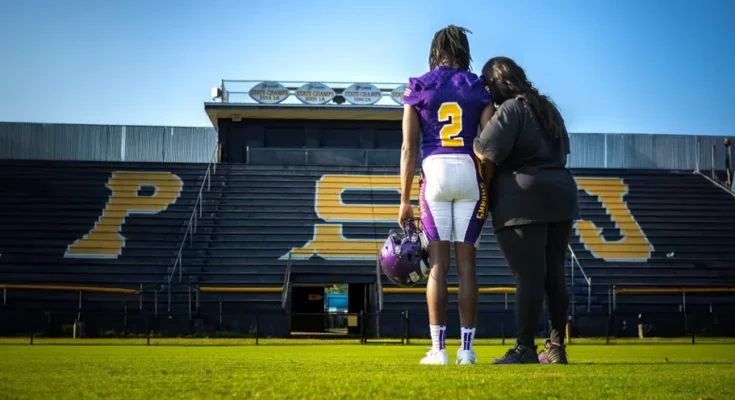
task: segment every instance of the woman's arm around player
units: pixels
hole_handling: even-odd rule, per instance
[[[488,161],[486,157],[482,153],[478,151],[478,146],[475,144],[473,148],[475,155],[481,162],[483,171],[482,172],[484,183],[489,194],[490,186],[495,169],[494,163]],[[480,125],[480,131],[484,130],[494,114],[495,110],[494,104],[491,101],[482,111]]]

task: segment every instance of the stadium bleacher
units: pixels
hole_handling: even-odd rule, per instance
[[[84,292],[86,307],[118,306],[123,299],[137,300],[138,291],[145,290],[151,295],[161,287],[183,234],[182,228],[195,201],[197,186],[207,165],[195,164],[159,164],[64,162],[0,161],[0,169],[4,178],[2,185],[4,194],[0,200],[0,270],[2,274],[2,284],[14,286],[5,289],[7,303],[50,309],[76,309],[79,303],[79,292]],[[116,293],[112,295],[104,289],[134,289],[137,293]],[[43,288],[22,288],[17,285],[43,285]],[[80,286],[82,290],[65,290],[63,286]]]
[[[202,164],[152,164],[25,161],[0,161],[5,196],[0,199],[0,269],[8,303],[21,303],[46,308],[75,309],[82,290],[55,290],[54,286],[127,289],[137,292],[111,294],[89,289],[83,298],[97,307],[119,303],[120,295],[136,301],[143,290],[142,303],[151,304],[145,293],[156,290],[155,302],[172,302],[176,311],[201,313],[202,324],[213,324],[218,314],[249,314],[290,308],[287,281],[297,285],[337,283],[374,284],[376,277],[375,255],[390,229],[394,228],[399,181],[396,167],[321,167],[220,164],[204,197],[196,232],[183,249],[180,270],[172,269],[207,166]],[[591,312],[606,311],[613,288],[725,287],[734,283],[735,198],[705,179],[688,171],[573,170],[578,183],[582,218],[572,239],[571,248],[592,283]],[[488,222],[478,255],[481,313],[512,311],[513,294],[490,288],[513,287],[513,281]],[[383,292],[382,312],[386,314],[408,311],[425,316],[425,298],[421,290],[403,291],[381,276]],[[666,294],[621,294],[614,297],[617,311],[679,309],[683,296]],[[578,316],[588,311],[587,283],[578,272],[569,282],[575,293],[575,311]],[[732,296],[702,292],[685,298],[688,307],[716,303],[733,305]],[[172,298],[160,297],[171,274],[182,277]],[[285,334],[283,315],[270,322],[272,334]],[[426,329],[425,317],[412,318],[411,327],[417,334]],[[44,290],[7,285],[48,285]],[[449,287],[457,287],[457,275],[450,273]],[[456,303],[456,294],[450,292],[450,303]]]

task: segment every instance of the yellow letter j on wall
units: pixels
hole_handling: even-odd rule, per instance
[[[575,227],[577,233],[587,250],[596,258],[611,262],[645,262],[650,258],[654,248],[630,211],[624,197],[628,192],[628,185],[619,178],[576,178],[579,189],[590,195],[598,198],[600,203],[615,225],[620,230],[622,238],[612,241],[605,238],[602,233],[603,229],[591,221],[583,219],[577,222]]]

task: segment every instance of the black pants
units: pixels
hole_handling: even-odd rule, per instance
[[[568,295],[564,272],[566,252],[573,223],[569,221],[560,223],[534,224],[503,228],[495,233],[500,248],[507,260],[510,268],[515,277],[517,286],[515,306],[518,343],[525,346],[533,346],[539,313],[542,308],[545,294],[550,318],[551,340],[559,345],[564,343],[566,317],[568,306]]]

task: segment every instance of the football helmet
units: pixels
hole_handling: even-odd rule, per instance
[[[418,229],[412,220],[404,221],[402,234],[393,229],[381,249],[379,255],[379,263],[386,277],[398,286],[405,287],[412,287],[429,276],[429,264],[428,251],[426,250],[427,242],[424,235]]]

